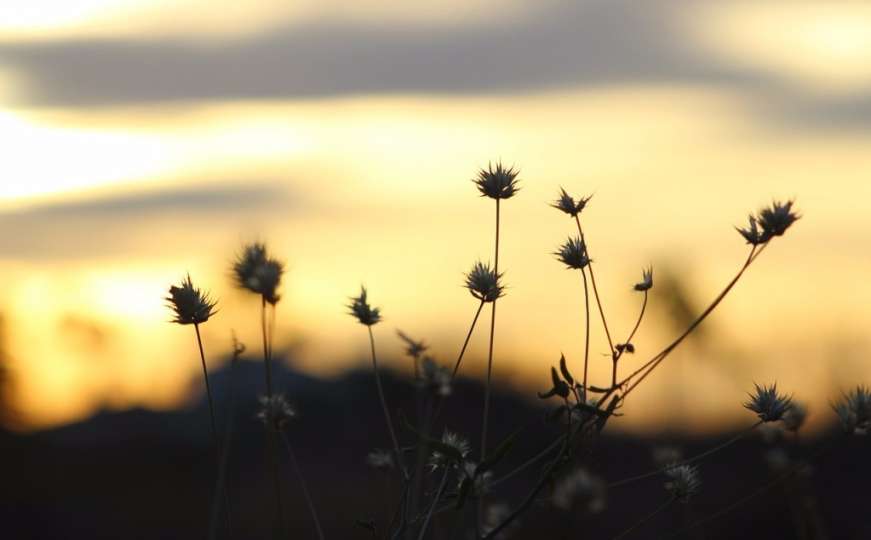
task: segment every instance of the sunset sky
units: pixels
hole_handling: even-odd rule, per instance
[[[520,169],[521,191],[503,205],[502,267],[509,287],[497,320],[496,374],[529,393],[546,388],[549,367],[563,351],[575,366],[582,358],[582,287],[550,254],[573,232],[571,221],[548,206],[562,186],[575,195],[595,194],[583,216],[606,310],[621,335],[630,329],[641,298],[630,290],[645,265],[682,282],[699,308],[714,297],[739,267],[748,250],[733,227],[774,198],[795,200],[803,219],[767,250],[707,324],[708,337],[671,358],[627,404],[619,428],[655,430],[665,425],[712,430],[753,420],[740,405],[753,382],[774,382],[811,406],[811,422],[829,422],[828,401],[853,384],[870,381],[868,322],[871,311],[871,186],[871,4],[858,2],[644,1],[531,2],[486,0],[394,2],[384,0],[216,2],[201,0],[34,0],[0,3],[0,307],[19,430],[76,421],[104,408],[171,408],[190,404],[201,373],[191,329],[167,323],[166,290],[187,273],[220,300],[220,313],[204,327],[207,351],[217,366],[235,330],[257,359],[258,302],[234,290],[227,270],[243,243],[262,239],[288,265],[277,315],[277,347],[293,350],[294,366],[326,377],[365,363],[366,333],[346,315],[344,305],[364,282],[386,318],[375,330],[382,350],[400,362],[396,327],[427,340],[444,363],[453,361],[477,304],[462,287],[463,275],[477,259],[492,260],[494,204],[478,196],[471,179],[479,168],[499,159]],[[675,332],[654,286],[650,315],[635,341],[638,352],[624,370],[652,356]],[[483,325],[473,338],[468,373],[481,373],[487,336]],[[603,336],[596,330],[594,375],[603,381],[610,368]]]

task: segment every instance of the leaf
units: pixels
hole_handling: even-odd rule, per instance
[[[563,354],[561,354],[560,363],[559,363],[561,374],[562,372],[563,377],[570,385],[574,385],[574,379],[567,368],[565,358]]]

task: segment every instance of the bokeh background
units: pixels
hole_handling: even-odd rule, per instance
[[[732,227],[773,198],[794,199],[803,219],[768,249],[699,333],[640,389],[609,428],[630,435],[673,432],[696,436],[740,428],[752,420],[740,404],[754,381],[777,383],[810,406],[810,432],[831,426],[830,400],[870,376],[867,329],[871,291],[869,153],[871,146],[871,4],[847,1],[447,1],[325,0],[226,2],[199,0],[16,0],[0,3],[0,251],[4,425],[15,433],[34,434],[85,420],[99,413],[190,411],[202,399],[201,370],[190,330],[172,324],[163,297],[187,272],[220,301],[220,313],[203,328],[212,369],[225,367],[232,330],[255,351],[259,341],[258,301],[233,289],[228,268],[244,242],[263,241],[288,264],[277,312],[276,347],[289,370],[326,381],[366,364],[366,338],[343,306],[364,282],[386,318],[375,330],[388,367],[409,373],[394,328],[428,340],[439,359],[452,362],[477,305],[462,286],[463,275],[477,259],[492,259],[493,205],[478,195],[471,181],[479,168],[497,160],[519,167],[522,191],[503,205],[502,267],[510,287],[499,308],[495,375],[502,386],[530,395],[547,387],[548,369],[563,352],[575,367],[582,358],[582,289],[576,274],[565,270],[550,254],[573,231],[571,221],[549,206],[561,185],[574,195],[595,195],[582,216],[607,313],[617,335],[629,331],[641,298],[630,290],[648,263],[656,270],[649,311],[624,370],[647,359],[720,290],[742,262],[748,248]],[[594,329],[594,377],[604,384],[610,368],[603,334]],[[473,338],[465,375],[480,375],[487,346],[483,328]]]

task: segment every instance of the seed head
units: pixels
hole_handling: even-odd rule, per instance
[[[371,307],[368,302],[367,297],[367,291],[364,286],[361,286],[361,292],[359,296],[350,298],[351,303],[345,306],[349,308],[349,314],[356,318],[362,325],[371,326],[381,321],[380,309]]]
[[[473,180],[482,196],[489,197],[493,199],[507,199],[511,197],[519,190],[516,178],[519,172],[512,167],[508,168],[504,167],[501,162],[497,162],[495,169],[488,163],[487,169],[482,169],[478,172],[478,176]]]
[[[171,286],[169,290],[169,296],[165,298],[170,308],[174,311],[175,318],[171,321],[180,324],[198,324],[206,322],[215,312],[216,302],[211,301],[207,293],[193,286],[190,276],[188,275],[182,281],[180,286]]]
[[[276,290],[279,286],[284,269],[283,263],[268,256],[265,245],[261,243],[253,243],[244,247],[242,252],[237,258],[233,266],[233,273],[237,286],[262,296],[264,300],[274,305],[281,299]]]
[[[685,464],[681,465],[674,465],[668,468],[664,471],[668,479],[663,487],[676,499],[682,502],[687,502],[691,496],[698,492],[701,484],[697,468],[694,465]]]
[[[792,211],[793,201],[788,201],[784,203],[773,201],[771,206],[761,209],[755,216],[751,214],[749,218],[749,225],[746,229],[736,228],[749,244],[755,245],[764,244],[776,236],[782,236],[789,227],[802,216]]]
[[[587,513],[598,513],[605,508],[606,485],[602,479],[581,468],[571,473],[559,481],[554,488],[553,497],[553,504],[562,510],[573,510],[578,508]]]
[[[776,383],[769,386],[760,386],[754,383],[755,389],[755,394],[748,394],[750,398],[749,402],[744,403],[744,407],[756,413],[759,418],[765,422],[773,422],[781,419],[790,407],[792,402],[791,398],[782,394],[778,394],[777,390]]]
[[[465,286],[475,298],[484,302],[492,302],[504,295],[504,288],[501,283],[502,273],[497,274],[495,270],[490,268],[489,264],[485,264],[479,261],[475,263],[471,271],[466,275]]]
[[[490,488],[490,484],[493,476],[491,471],[486,471],[476,475],[478,464],[472,461],[464,461],[460,469],[458,488],[459,489],[465,480],[473,480],[472,492],[475,496],[479,497],[489,492]]]
[[[368,465],[376,469],[383,470],[391,470],[394,466],[394,461],[391,453],[380,449],[375,449],[368,454],[366,460]]]
[[[569,237],[567,241],[560,248],[554,255],[569,268],[574,269],[583,269],[591,262],[588,256],[585,242],[578,237]]]
[[[435,359],[429,356],[423,356],[421,363],[421,368],[422,375],[421,384],[435,395],[443,397],[450,395],[452,390],[451,383],[451,373],[447,368],[438,364]]]
[[[555,202],[550,205],[573,217],[577,217],[585,207],[591,196],[581,198],[577,201],[562,188],[561,187],[559,196]]]
[[[648,267],[642,271],[642,281],[634,285],[633,290],[641,292],[646,291],[652,288],[653,284],[653,274],[652,267]]]
[[[757,220],[752,214],[748,216],[749,221],[749,225],[747,228],[743,229],[736,226],[735,229],[744,237],[748,244],[755,245],[762,243],[761,234],[757,226]]]
[[[421,358],[424,352],[428,350],[429,346],[422,341],[416,341],[400,330],[396,330],[399,337],[406,345],[405,354],[416,360]]]
[[[798,401],[793,401],[790,406],[784,414],[782,420],[785,428],[790,431],[796,432],[804,425],[808,412],[806,406]]]
[[[259,400],[261,408],[256,416],[269,428],[279,431],[292,419],[297,415],[296,411],[288,402],[282,394],[274,394],[271,396],[261,396]]]
[[[847,433],[859,435],[864,435],[871,431],[871,391],[863,385],[859,385],[848,394],[844,394],[841,400],[832,406],[839,418],[844,429]]]
[[[446,445],[454,449],[461,455],[464,460],[470,450],[470,445],[468,440],[453,432],[445,430],[442,437],[441,442]],[[438,450],[434,450],[431,455],[430,460],[430,466],[434,469],[440,467],[455,466],[457,464],[453,457]]]

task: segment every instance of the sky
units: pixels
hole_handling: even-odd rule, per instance
[[[754,382],[776,382],[811,406],[811,423],[831,421],[827,403],[846,388],[869,379],[866,330],[871,294],[867,240],[871,229],[868,176],[871,141],[871,6],[859,2],[739,1],[389,1],[209,2],[202,0],[33,0],[0,4],[0,277],[0,305],[18,429],[34,429],[82,419],[98,410],[143,407],[160,410],[189,405],[198,396],[200,371],[192,331],[169,323],[165,292],[187,274],[219,299],[221,312],[203,328],[208,353],[216,368],[229,350],[232,330],[255,351],[259,332],[257,301],[233,289],[228,267],[245,242],[263,241],[288,264],[277,319],[276,346],[293,352],[293,367],[329,378],[350,367],[365,367],[366,335],[345,313],[344,305],[364,282],[386,317],[375,333],[390,364],[404,370],[396,328],[426,339],[443,362],[452,363],[477,305],[461,284],[475,260],[492,260],[494,208],[471,183],[478,169],[498,160],[519,167],[522,190],[503,206],[500,264],[509,287],[497,323],[496,378],[529,393],[546,388],[549,367],[563,352],[576,367],[582,357],[583,297],[579,279],[550,255],[572,231],[572,223],[549,206],[561,186],[577,196],[594,194],[582,217],[611,325],[629,330],[641,299],[630,289],[646,265],[677,281],[700,309],[738,270],[747,249],[733,227],[773,199],[794,199],[803,219],[768,249],[708,323],[706,335],[666,362],[628,404],[618,427],[631,430],[712,430],[751,422],[740,404]],[[659,350],[677,330],[669,324],[668,297],[655,286],[628,370]],[[472,339],[468,374],[481,374],[487,338],[482,326]],[[593,365],[593,375],[605,379],[611,366],[605,358]],[[597,358],[607,347],[598,329],[593,336]]]

